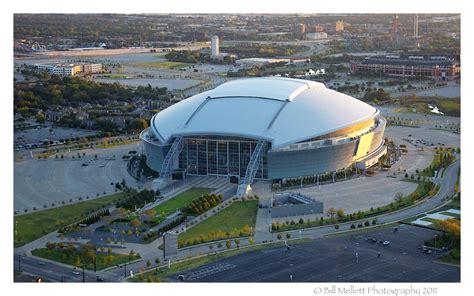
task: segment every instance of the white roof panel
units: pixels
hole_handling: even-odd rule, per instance
[[[263,78],[251,78],[234,80],[223,84],[215,88],[212,92],[212,97],[242,96],[255,97],[259,97],[284,101],[289,99],[290,101],[300,93],[312,87],[324,87],[323,83],[297,79],[293,79],[269,77],[265,77]]]
[[[296,79],[266,77],[234,80],[223,84],[215,89],[194,96],[184,100],[158,113],[152,120],[152,128],[162,142],[166,142],[172,137],[178,135],[223,135],[238,136],[270,140],[274,149],[293,143],[318,136],[347,127],[373,117],[377,114],[377,110],[371,106],[347,95],[328,89],[322,83]]]

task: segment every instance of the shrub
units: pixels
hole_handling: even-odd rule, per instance
[[[355,229],[356,228],[355,224],[351,224],[350,228],[353,229]]]

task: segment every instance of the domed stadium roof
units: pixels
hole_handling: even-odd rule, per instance
[[[151,128],[159,141],[165,143],[175,136],[190,136],[213,135],[242,137],[269,140],[274,148],[279,148],[297,142],[320,136],[345,128],[372,118],[378,114],[378,110],[371,106],[359,100],[352,97],[327,88],[321,83],[306,80],[274,77],[264,77],[233,80],[221,85],[212,90],[201,93],[181,101],[158,113],[151,119]]]

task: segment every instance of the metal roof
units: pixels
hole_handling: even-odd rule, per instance
[[[273,148],[277,148],[318,136],[344,128],[373,117],[378,113],[377,109],[350,96],[328,89],[321,83],[306,80],[274,77],[252,78],[234,80],[223,84],[212,90],[198,94],[173,105],[155,115],[151,121],[152,130],[161,142],[166,143],[174,136],[223,135],[245,137],[269,140],[272,144]]]

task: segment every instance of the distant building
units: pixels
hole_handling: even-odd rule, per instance
[[[213,36],[211,39],[211,56],[212,58],[216,58],[219,57],[220,54],[219,49],[219,37],[217,36]]]
[[[345,21],[339,20],[337,21],[336,22],[335,26],[335,30],[336,32],[343,31],[344,31],[344,22]]]
[[[383,73],[389,75],[403,77],[427,77],[435,80],[439,80],[443,81],[448,80],[452,80],[460,76],[460,65],[458,61],[444,56],[424,55],[406,55],[402,56],[398,55],[387,55],[383,56],[378,56],[370,57],[359,63],[353,63],[351,66],[352,73]]]
[[[81,72],[81,67],[73,64],[36,64],[34,65],[38,72],[48,72],[52,74],[64,76],[73,76],[80,72]]]
[[[327,39],[327,33],[323,32],[317,32],[313,33],[306,33],[306,38],[310,40],[320,40]]]
[[[296,27],[296,32],[300,34],[304,34],[306,31],[306,25],[304,24],[298,24]]]
[[[48,72],[52,74],[63,76],[74,76],[77,74],[82,72],[87,73],[98,73],[102,71],[102,64],[75,64],[53,63],[49,63],[45,64],[34,64],[34,66],[38,72]]]
[[[102,70],[102,64],[83,64],[82,67],[82,72],[87,73],[100,73]]]
[[[44,113],[46,120],[56,122],[60,121],[65,115],[63,112],[57,111],[48,110]]]
[[[314,25],[312,26],[308,26],[305,31],[307,33],[313,33],[320,32],[324,32],[324,27],[320,25]]]

